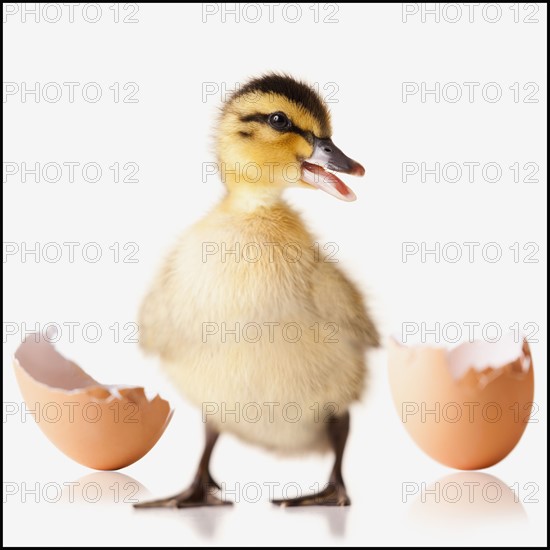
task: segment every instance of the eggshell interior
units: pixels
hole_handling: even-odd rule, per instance
[[[389,374],[393,398],[402,422],[416,443],[431,457],[448,466],[466,470],[486,468],[497,463],[510,453],[522,436],[530,417],[534,392],[534,381],[531,354],[527,341],[516,343],[508,336],[497,343],[480,342],[464,343],[452,350],[441,347],[409,346],[392,339],[389,345]]]
[[[116,470],[132,464],[144,456],[156,443],[163,433],[172,416],[172,411],[168,402],[158,395],[148,400],[143,387],[104,385],[95,380],[73,362],[65,358],[55,350],[54,346],[38,335],[29,335],[15,353],[14,368],[18,383],[28,408],[39,411],[35,418],[41,429],[57,448],[80,464],[99,470]]]

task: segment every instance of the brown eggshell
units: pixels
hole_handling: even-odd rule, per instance
[[[409,346],[392,339],[389,346],[389,372],[392,395],[402,422],[413,439],[429,456],[450,467],[465,470],[483,469],[496,464],[509,454],[521,438],[530,417],[534,392],[533,366],[528,342],[518,344],[508,339],[497,343],[467,342],[450,351],[443,348],[423,346]]]
[[[43,432],[58,449],[79,463],[98,470],[115,470],[128,466],[143,457],[155,444],[162,435],[172,416],[172,411],[168,402],[157,396],[150,400],[146,397],[143,387],[108,386],[97,382],[74,363],[66,359],[48,342],[36,335],[29,335],[16,351],[14,361],[16,378],[28,408],[38,412],[34,416]]]

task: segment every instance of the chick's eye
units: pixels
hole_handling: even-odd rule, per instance
[[[278,112],[269,115],[268,121],[271,127],[279,131],[289,129],[291,125],[291,123],[287,116],[284,113]]]

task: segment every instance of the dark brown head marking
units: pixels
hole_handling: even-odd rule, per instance
[[[282,96],[306,109],[313,116],[317,119],[322,129],[323,134],[328,134],[330,126],[330,118],[328,110],[322,99],[312,87],[305,83],[297,80],[289,76],[272,73],[258,78],[252,79],[231,96],[230,103],[242,96],[246,94],[257,92],[262,93],[274,93]]]

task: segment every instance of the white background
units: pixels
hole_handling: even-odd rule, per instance
[[[502,4],[500,20],[479,5],[470,23],[465,6],[458,22],[453,11],[444,11],[438,24],[430,14],[423,24],[420,11],[403,22],[402,5],[340,5],[337,13],[321,4],[318,22],[306,3],[297,22],[295,7],[274,7],[273,23],[265,6],[257,23],[255,8],[236,16],[219,12],[203,20],[203,5],[140,5],[136,23],[113,22],[115,12],[105,3],[99,22],[87,23],[79,6],[70,24],[67,10],[56,23],[13,15],[4,23],[4,81],[20,83],[79,82],[73,104],[66,93],[57,103],[11,94],[4,103],[4,162],[99,162],[104,172],[99,183],[85,182],[77,168],[75,182],[22,181],[19,173],[4,181],[4,242],[99,242],[104,256],[96,264],[83,261],[80,247],[72,264],[65,253],[57,263],[14,254],[4,261],[4,321],[32,327],[50,322],[96,322],[104,329],[99,343],[88,343],[78,328],[72,342],[65,330],[57,347],[102,382],[146,385],[169,399],[177,411],[163,438],[145,458],[119,473],[96,473],[71,461],[47,441],[30,415],[4,418],[4,479],[22,488],[91,480],[103,485],[101,502],[49,502],[42,496],[4,496],[5,545],[188,545],[193,544],[546,545],[546,152],[546,5],[538,4],[537,23],[523,22],[535,8],[520,9],[517,24],[510,6]],[[134,321],[139,303],[163,255],[181,231],[205,214],[223,194],[222,184],[212,177],[203,183],[202,164],[214,160],[211,136],[222,93],[204,97],[204,86],[228,89],[268,70],[282,70],[312,82],[331,96],[335,143],[367,167],[364,180],[346,179],[358,196],[356,203],[346,204],[318,191],[292,190],[286,194],[322,242],[338,243],[337,259],[366,292],[385,338],[404,323],[495,322],[504,330],[514,324],[536,323],[539,343],[532,343],[539,411],[517,448],[500,464],[483,472],[459,473],[438,464],[425,455],[407,435],[390,400],[385,350],[372,354],[370,390],[352,412],[352,430],[345,461],[345,475],[353,504],[349,509],[277,509],[268,502],[267,488],[259,503],[240,502],[231,509],[136,511],[127,503],[117,502],[109,486],[131,482],[141,484],[138,498],[167,495],[183,488],[192,476],[202,445],[201,415],[182,400],[151,359],[146,361],[135,343],[116,343],[109,325]],[[327,480],[331,457],[283,460],[224,436],[216,449],[212,466],[214,477],[232,487],[248,483],[297,482],[304,488]],[[471,504],[401,497],[404,482],[428,486],[448,476],[459,483],[496,481],[504,488],[502,499],[490,506],[479,493]],[[500,182],[485,182],[478,169],[474,182],[420,181],[419,175],[402,182],[403,163],[496,162],[503,168]],[[487,262],[478,250],[473,262],[421,261],[419,254],[402,262],[402,242],[433,243],[498,242],[504,252],[501,261]],[[456,103],[417,94],[402,101],[402,83],[478,82],[472,103],[466,96]],[[4,334],[4,402],[22,404],[10,360],[22,337]],[[113,162],[139,164],[138,183],[113,183]],[[538,263],[515,262],[509,245],[536,242]],[[114,102],[110,85],[137,82],[137,103]],[[137,263],[114,262],[110,245],[137,242]],[[538,182],[515,182],[508,166],[536,162]],[[100,84],[104,95],[96,104],[83,100],[81,90],[88,81]],[[487,82],[499,83],[503,97],[492,104],[480,92]],[[537,103],[524,103],[523,83],[538,83]],[[520,82],[520,102],[508,87]],[[518,503],[506,490],[514,485]]]

